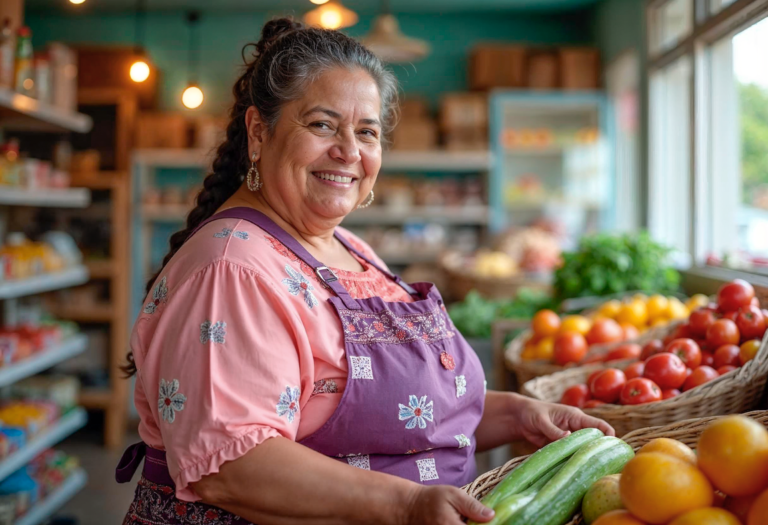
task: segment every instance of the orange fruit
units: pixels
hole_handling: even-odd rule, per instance
[[[622,306],[621,302],[617,300],[610,300],[600,306],[597,313],[602,316],[606,318],[614,318],[614,320],[621,310]]]
[[[674,520],[668,525],[741,525],[740,521],[731,513],[723,509],[717,508],[703,508],[687,512]]]
[[[591,330],[592,322],[584,316],[574,315],[563,317],[559,333],[574,332],[585,335]]]
[[[546,360],[551,361],[554,355],[554,337],[545,337],[536,345],[534,354],[536,359]]]
[[[752,504],[747,517],[746,525],[768,525],[768,489],[759,494]]]
[[[554,336],[560,328],[561,321],[558,315],[553,310],[541,310],[534,315],[531,326],[534,333],[540,336],[545,337]]]
[[[757,422],[746,417],[737,415],[722,418],[709,425],[700,436],[698,444],[698,466],[718,489],[730,496],[747,496],[758,492],[768,486],[768,430]]]
[[[757,495],[750,495],[752,496],[734,497],[728,496],[725,501],[723,507],[724,508],[736,516],[742,523],[747,524],[747,517],[753,503],[757,497]]]
[[[627,510],[613,510],[599,517],[592,525],[646,525],[646,524],[634,516]]]
[[[620,493],[625,507],[637,517],[651,524],[665,524],[678,516],[695,509],[710,507],[713,502],[713,488],[704,474],[691,464],[675,457],[657,452],[648,452],[637,455],[628,462],[623,471],[620,482]]]
[[[648,319],[648,312],[645,302],[638,300],[633,300],[632,302],[622,305],[618,315],[616,316],[616,320],[621,324],[630,324],[636,327],[646,326]]]
[[[740,359],[741,365],[744,365],[755,357],[760,348],[761,344],[760,340],[755,339],[744,342],[740,347]]]
[[[647,311],[649,320],[652,321],[664,317],[668,309],[669,303],[668,298],[662,295],[653,295],[648,300],[646,304]]]
[[[679,441],[667,438],[658,438],[651,441],[645,445],[637,452],[638,454],[652,452],[657,452],[673,456],[695,466],[697,462],[696,454],[687,446]]]

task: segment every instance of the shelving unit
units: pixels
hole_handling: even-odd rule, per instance
[[[68,132],[88,132],[93,124],[89,116],[78,113],[68,112],[6,89],[0,89],[0,131]],[[71,287],[87,282],[89,278],[88,267],[81,265],[68,268],[61,272],[39,275],[25,279],[0,281],[0,298],[4,323],[15,324],[18,298]],[[53,189],[32,189],[0,187],[0,243],[2,243],[13,207],[37,207],[84,208],[90,204],[91,192],[85,188]],[[0,461],[0,481],[28,463],[44,450],[53,446],[85,425],[87,418],[85,410],[78,407],[70,411],[54,424],[29,441],[21,448]],[[7,386],[59,364],[84,351],[88,344],[88,338],[82,334],[77,334],[28,358],[0,368],[0,387]],[[84,471],[78,470],[44,500],[34,505],[29,512],[15,522],[18,525],[34,525],[42,523],[75,494],[85,486],[88,477]]]

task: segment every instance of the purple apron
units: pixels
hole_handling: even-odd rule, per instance
[[[441,297],[434,285],[427,283],[408,284],[378,267],[337,233],[336,237],[349,250],[390,277],[418,299],[414,302],[386,302],[378,298],[353,299],[333,272],[314,258],[293,238],[262,213],[252,209],[240,207],[226,210],[206,220],[197,229],[214,220],[229,218],[247,220],[272,235],[315,271],[322,281],[336,296],[328,299],[338,314],[344,334],[348,371],[347,383],[338,407],[326,423],[300,443],[318,452],[358,468],[388,473],[422,484],[443,484],[462,486],[475,478],[475,431],[482,417],[485,394],[484,373],[477,355],[450,321]],[[129,482],[142,459],[146,455],[142,477],[124,525],[153,524],[175,525],[220,524],[247,525],[246,521],[223,510],[205,504],[183,502],[175,498],[172,480],[168,472],[164,452],[139,443],[127,449],[116,471],[117,482]]]

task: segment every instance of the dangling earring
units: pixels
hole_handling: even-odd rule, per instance
[[[372,189],[371,191],[368,200],[364,203],[362,204],[357,206],[357,209],[361,209],[366,208],[372,204],[374,200],[374,193]]]
[[[256,155],[254,152],[251,158],[251,166],[247,172],[246,181],[248,189],[253,192],[259,191],[264,184],[260,181],[260,175],[256,165]]]

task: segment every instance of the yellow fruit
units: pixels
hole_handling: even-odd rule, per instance
[[[684,461],[672,456],[656,452],[648,452],[636,456],[626,464],[621,476],[620,489],[622,501],[628,510],[643,521],[653,524],[665,524],[678,516],[695,509],[711,507],[714,497],[714,491],[706,476],[695,467]]]
[[[651,327],[654,328],[661,326],[666,326],[669,322],[669,320],[665,317],[660,317],[651,322]]]
[[[653,321],[665,315],[669,306],[669,300],[665,296],[659,295],[655,295],[650,297],[646,305],[649,320]]]
[[[639,301],[644,302],[644,303],[648,301],[648,296],[642,293],[636,293],[632,298],[633,301]]]
[[[536,346],[535,353],[536,359],[547,360],[552,360],[554,355],[554,337],[544,337]]]
[[[709,425],[700,436],[697,448],[698,452],[698,465],[717,488],[729,496],[746,496],[755,494],[768,486],[768,430],[757,422],[746,417],[737,415],[722,418]]]
[[[670,319],[674,320],[683,319],[687,319],[689,315],[689,310],[680,300],[675,297],[670,297],[667,311],[666,316]]]
[[[647,525],[625,510],[614,510],[603,515],[596,521],[595,521],[593,525]]]
[[[601,306],[598,311],[599,314],[605,317],[612,318],[616,318],[620,311],[622,306],[621,302],[617,300],[610,300]]]
[[[642,327],[646,325],[648,320],[648,312],[644,301],[634,300],[632,302],[622,305],[621,310],[615,319],[621,324],[631,324],[637,327]]]
[[[536,358],[536,348],[534,347],[526,347],[521,354],[521,358],[525,360],[535,360]]]
[[[750,508],[747,520],[746,525],[764,525],[768,524],[768,488],[759,495],[757,497]]]
[[[636,453],[639,454],[653,452],[661,453],[673,456],[690,464],[696,467],[697,461],[696,454],[686,445],[676,440],[667,438],[656,438],[645,445]]]
[[[577,315],[570,315],[572,316],[567,316],[562,319],[560,327],[560,333],[571,332],[575,332],[585,336],[588,333],[592,326],[592,322],[586,317]]]
[[[534,315],[531,325],[534,334],[544,337],[553,336],[559,332],[561,321],[558,315],[552,310],[544,309],[546,310],[541,310]]]
[[[709,298],[703,294],[697,294],[688,299],[686,306],[690,312],[702,307],[708,306],[710,302]]]
[[[670,525],[741,525],[740,521],[732,513],[720,508],[704,508],[688,512],[680,516],[670,523]]]

